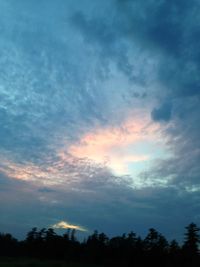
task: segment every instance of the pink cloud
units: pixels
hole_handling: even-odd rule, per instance
[[[62,149],[55,151],[55,155],[51,157],[42,159],[41,164],[36,164],[29,162],[18,163],[11,159],[10,160],[3,158],[1,159],[0,170],[8,176],[17,179],[36,182],[38,184],[48,185],[51,186],[65,183],[66,184],[71,185],[81,180],[86,180],[94,176],[98,173],[106,172],[110,173],[110,171],[117,175],[134,174],[129,172],[129,167],[134,165],[134,169],[138,163],[144,163],[151,160],[152,155],[143,149],[143,147],[138,151],[134,150],[134,146],[138,144],[153,143],[160,139],[160,127],[158,124],[152,123],[148,117],[142,114],[131,116],[119,126],[111,127],[101,127],[97,126],[92,130],[83,135],[79,141],[68,145],[64,145]]]
[[[130,163],[144,161],[148,160],[150,156],[146,154],[142,154],[142,150],[139,154],[133,151],[130,152],[130,147],[138,142],[147,141],[155,142],[158,137],[158,125],[150,123],[150,119],[145,116],[141,118],[140,117],[130,118],[117,127],[106,127],[104,128],[98,127],[82,136],[79,142],[75,143],[68,147],[67,152],[71,154],[73,157],[80,158],[88,158],[92,160],[97,163],[105,163],[114,171],[118,174],[124,174],[127,170],[127,165]],[[64,152],[62,155],[64,159]]]

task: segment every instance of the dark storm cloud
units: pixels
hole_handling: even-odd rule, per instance
[[[85,17],[83,13],[79,12],[72,16],[71,20],[74,25],[80,30],[84,37],[85,41],[91,43],[92,45],[96,44],[96,50],[99,51],[103,66],[106,71],[102,72],[106,74],[106,78],[109,73],[109,66],[110,62],[106,59],[110,59],[115,61],[119,69],[126,75],[131,76],[132,67],[128,59],[128,56],[126,52],[127,48],[126,43],[121,40],[119,35],[114,28],[109,25],[110,21],[104,20],[104,21],[100,18],[95,18],[89,19]]]
[[[107,15],[110,11],[110,16],[100,16],[94,18],[92,14],[85,16],[83,14],[77,14],[73,17],[73,21],[76,26],[82,33],[85,38],[86,42],[94,44],[101,48],[100,53],[104,50],[104,56],[117,64],[118,60],[126,66],[127,64],[125,60],[121,60],[123,57],[128,59],[129,70],[126,74],[130,77],[134,71],[133,63],[134,59],[129,56],[138,50],[139,54],[146,54],[155,60],[154,76],[157,84],[154,96],[158,103],[151,112],[152,119],[157,122],[172,122],[168,127],[166,135],[169,139],[169,146],[175,157],[166,161],[160,162],[158,177],[176,177],[174,181],[184,182],[183,184],[198,183],[199,171],[198,167],[199,163],[199,149],[200,145],[198,136],[200,131],[199,125],[197,121],[200,115],[199,103],[200,89],[200,54],[199,49],[200,33],[199,35],[200,21],[199,16],[200,6],[199,2],[194,0],[190,1],[127,1],[113,1],[113,10],[107,10]],[[151,73],[145,76],[146,82]],[[138,74],[144,77],[144,73],[140,74]],[[148,85],[146,89],[148,94]]]
[[[199,98],[200,91],[199,84],[199,73],[200,69],[199,52],[197,48],[199,45],[199,35],[198,31],[200,24],[198,13],[199,13],[200,6],[198,1],[149,1],[146,3],[126,1],[119,1],[120,7],[124,11],[128,12],[127,24],[125,28],[129,29],[129,32],[132,38],[137,40],[144,47],[142,48],[152,52],[154,56],[158,56],[159,60],[157,76],[162,86],[164,101],[171,101],[171,99],[190,97],[194,96]],[[184,109],[185,102],[182,107]]]
[[[171,117],[172,107],[171,103],[163,103],[159,108],[155,108],[153,109],[151,114],[153,119],[153,120],[158,121],[170,121]]]
[[[80,30],[85,38],[86,42],[96,44],[101,48],[100,53],[103,51],[105,57],[110,58],[116,62],[119,60],[121,66],[125,66],[129,65],[130,69],[126,74],[133,73],[133,66],[125,60],[122,59],[123,57],[128,59],[128,50],[137,49],[141,54],[147,51],[151,56],[159,59],[157,72],[157,76],[167,93],[167,97],[175,97],[194,96],[199,94],[199,48],[199,35],[198,31],[200,22],[198,12],[200,7],[198,1],[150,1],[146,2],[136,1],[114,1],[113,10],[107,10],[108,17],[106,15],[93,18],[92,14],[86,16],[82,13],[78,13],[72,17],[72,21],[76,27]]]
[[[51,188],[43,187],[41,187],[41,189],[40,187],[38,191],[44,193],[50,193],[55,192],[55,190]]]
[[[15,233],[17,230],[19,238],[33,226],[44,227],[48,227],[61,220],[71,221],[83,225],[91,232],[97,228],[101,231],[108,232],[109,235],[122,234],[122,232],[135,231],[145,237],[148,227],[155,227],[169,237],[167,238],[173,238],[175,233],[177,238],[181,237],[184,230],[184,226],[192,220],[199,221],[198,213],[199,205],[199,194],[195,193],[181,192],[173,187],[165,189],[146,188],[134,190],[125,184],[118,184],[111,182],[102,183],[102,179],[99,178],[95,184],[89,183],[87,187],[83,184],[75,188],[71,188],[55,186],[55,190],[50,191],[45,187],[45,192],[35,184],[27,183],[21,183],[21,181],[11,181],[8,192],[7,190],[0,195],[1,204],[0,211],[2,215],[0,224],[1,230],[8,229]],[[184,204],[184,209],[180,215],[180,209]]]

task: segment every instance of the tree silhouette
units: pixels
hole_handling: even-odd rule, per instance
[[[188,251],[191,255],[197,255],[199,251],[198,250],[198,245],[200,241],[199,235],[198,233],[200,230],[195,223],[191,223],[186,227],[187,231],[185,234],[185,241],[183,246],[184,250]]]
[[[168,243],[164,236],[162,235],[153,228],[151,228],[150,227],[149,232],[144,241],[145,242],[145,246],[147,251],[151,251],[159,249],[163,250],[167,248],[168,244]]]
[[[198,246],[200,242],[199,233],[200,230],[195,223],[191,223],[186,227],[185,240],[182,249],[185,262],[185,264],[190,264],[190,266],[197,266],[197,264],[199,256],[199,251]]]
[[[34,242],[37,238],[38,232],[37,231],[37,227],[34,227],[34,229],[33,227],[31,231],[27,233],[26,241],[29,243]]]
[[[66,262],[79,262],[84,265],[88,263],[95,264],[99,264],[102,266],[146,266],[151,265],[155,266],[176,267],[200,267],[200,262],[199,251],[198,247],[199,243],[199,229],[196,224],[192,223],[186,227],[185,239],[182,248],[175,239],[169,243],[163,235],[153,228],[150,228],[147,236],[143,239],[135,233],[131,231],[130,233],[110,238],[104,233],[99,233],[96,231],[88,237],[85,241],[81,242],[75,237],[76,232],[72,229],[68,229],[66,233],[61,236],[56,233],[53,228],[38,230],[36,227],[27,233],[26,239],[23,241],[19,241],[11,236],[10,234],[4,234],[0,233],[0,266],[2,257],[23,257],[54,260],[62,260]]]
[[[168,249],[168,243],[164,236],[157,231],[153,228],[151,228],[150,227],[149,232],[144,241],[144,246],[146,253],[148,261],[150,260],[155,265],[163,265],[166,260]]]

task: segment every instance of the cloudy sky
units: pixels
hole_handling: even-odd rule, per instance
[[[155,227],[169,238],[179,238],[184,231],[184,226],[191,222],[200,223],[200,54],[200,4],[198,0],[76,0],[0,0],[0,231],[11,232],[18,237],[22,237],[32,226],[43,227],[67,228],[67,226],[89,233],[95,229],[114,235],[132,230],[144,236],[150,227]]]

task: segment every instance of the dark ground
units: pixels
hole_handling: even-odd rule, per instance
[[[35,259],[0,259],[0,267],[103,267],[99,265],[95,265],[76,263],[67,263],[60,261],[42,261]]]

